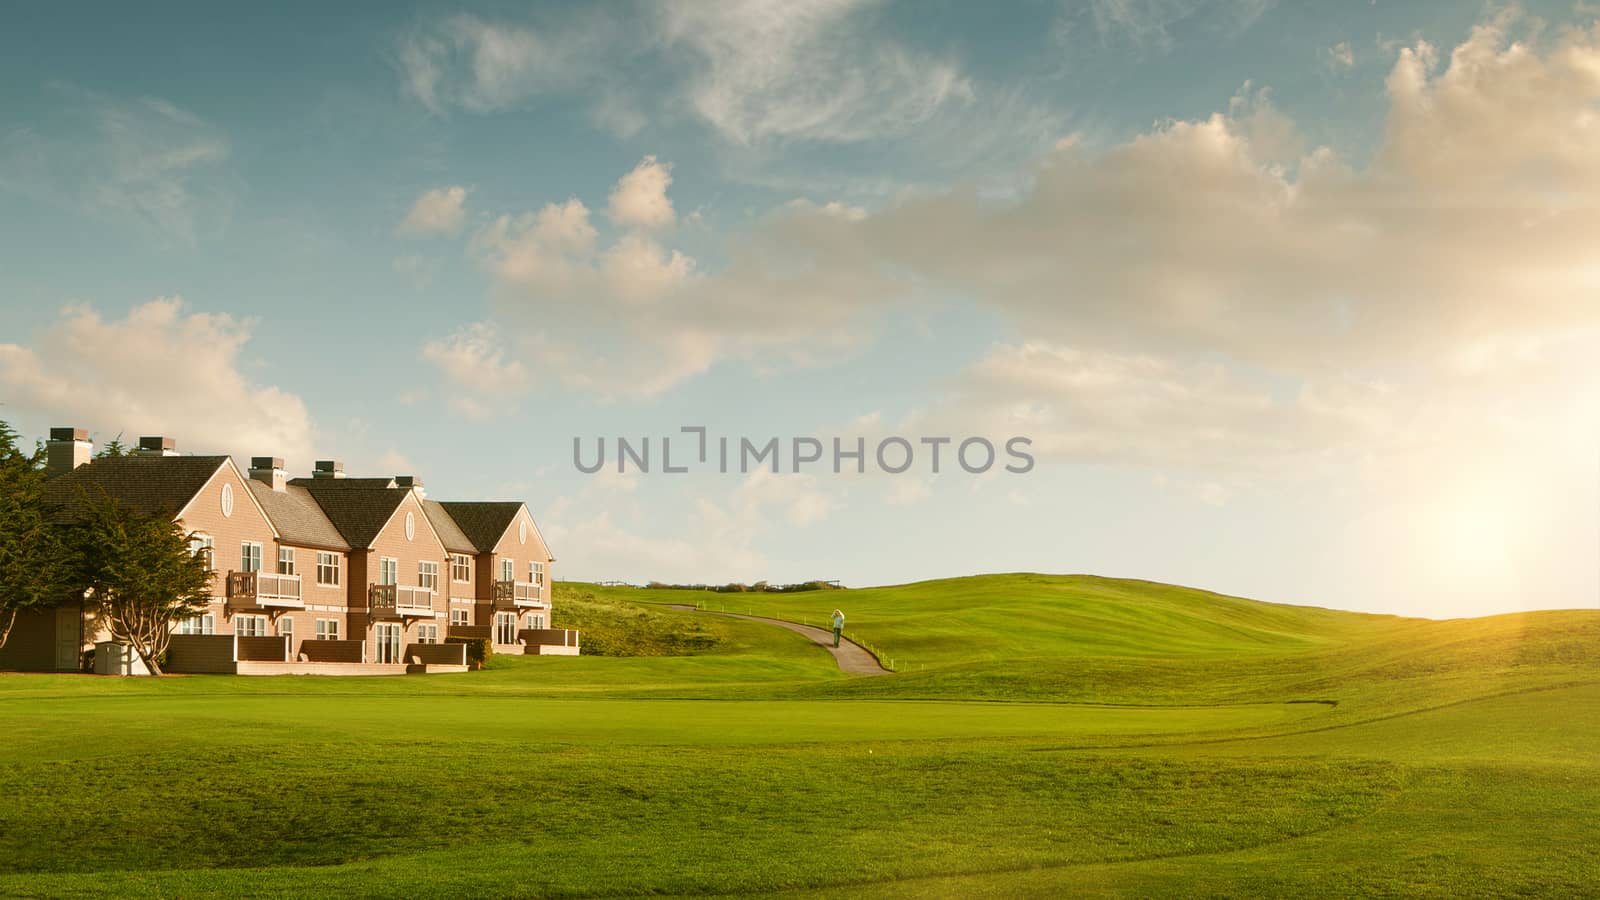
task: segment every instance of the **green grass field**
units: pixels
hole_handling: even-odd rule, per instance
[[[0,896],[541,896],[783,893],[798,896],[1593,896],[1600,882],[1600,612],[1571,610],[1439,623],[1267,604],[1156,584],[1083,577],[1009,575],[810,594],[728,594],[557,586],[557,626],[582,627],[604,656],[496,659],[484,673],[385,679],[0,676]],[[695,602],[816,623],[841,606],[850,632],[896,661],[894,676],[845,677],[824,650],[781,628],[668,608]]]

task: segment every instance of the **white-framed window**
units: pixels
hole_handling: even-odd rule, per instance
[[[280,547],[278,551],[278,574],[287,575],[297,575],[296,561],[294,548],[286,547]]]
[[[398,562],[397,558],[381,557],[380,561],[379,584],[388,585],[398,584]]]
[[[531,583],[542,586],[544,584],[545,564],[542,562],[529,562],[529,579]]]
[[[439,563],[431,561],[420,561],[418,565],[418,587],[430,590],[438,590],[438,577]]]
[[[388,623],[378,623],[375,629],[376,655],[376,663],[391,664],[400,662],[402,650],[401,644],[403,628],[398,624]]]
[[[503,644],[511,644],[516,643],[516,617],[514,613],[506,612],[495,613],[495,642]]]
[[[328,619],[318,618],[315,623],[317,640],[338,640],[340,633],[339,621],[335,619]]]
[[[465,583],[470,581],[471,574],[469,557],[465,554],[451,554],[451,575],[452,581]]]
[[[316,579],[319,585],[336,586],[340,584],[340,560],[338,554],[329,552],[318,552],[317,557]]]
[[[452,609],[450,612],[450,624],[453,626],[467,626],[469,623],[469,611],[465,609]]]
[[[262,563],[262,546],[261,542],[243,541],[241,545],[241,571],[248,572],[260,572]]]
[[[198,533],[191,535],[189,543],[191,554],[203,558],[207,569],[214,569],[214,539],[209,535]]]
[[[178,634],[215,634],[215,619],[213,614],[205,614],[179,621]]]
[[[277,632],[280,637],[286,637],[292,640],[294,636],[294,620],[291,618],[282,618],[277,625]]]
[[[543,614],[529,614],[524,616],[524,627],[527,629],[542,629],[545,627]]]
[[[514,561],[510,559],[501,559],[501,581],[514,581]]]
[[[234,620],[236,635],[241,636],[258,637],[267,635],[267,616],[236,616]]]
[[[434,624],[421,624],[418,627],[417,643],[422,644],[435,644],[439,643],[438,625]]]

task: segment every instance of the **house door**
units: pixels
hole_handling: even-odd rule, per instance
[[[383,664],[397,663],[401,661],[401,639],[402,629],[400,625],[389,623],[381,623],[376,626],[376,662]]]
[[[512,644],[516,642],[516,618],[515,613],[496,613],[495,620],[496,627],[495,636],[495,642],[501,644]]]
[[[63,605],[55,610],[55,668],[59,671],[77,671],[80,667],[80,656],[82,645],[80,630],[80,608],[75,605]]]

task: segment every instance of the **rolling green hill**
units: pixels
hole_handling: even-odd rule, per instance
[[[543,896],[791,893],[804,896],[1580,895],[1600,881],[1600,756],[1600,611],[1582,610],[1436,622],[1262,603],[1165,585],[1081,576],[1004,575],[807,594],[727,594],[557,585],[556,625],[581,625],[609,656],[496,659],[488,672],[388,679],[0,676],[0,897],[116,893],[127,896]],[[852,632],[898,660],[894,676],[845,677],[820,647],[774,626],[670,608],[694,602],[815,623],[840,606]]]

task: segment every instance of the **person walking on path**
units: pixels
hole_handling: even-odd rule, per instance
[[[835,609],[832,615],[832,619],[834,643],[835,648],[840,647],[840,640],[845,618],[841,610]]]

